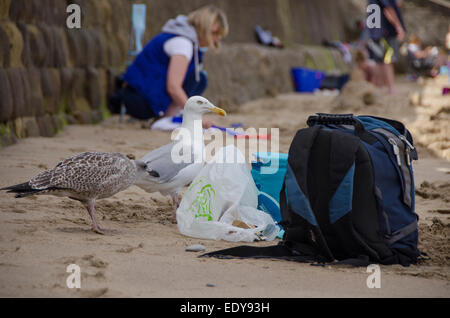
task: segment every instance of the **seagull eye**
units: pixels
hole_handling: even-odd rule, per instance
[[[197,101],[197,104],[202,105],[203,103],[203,101],[199,101],[201,100]]]

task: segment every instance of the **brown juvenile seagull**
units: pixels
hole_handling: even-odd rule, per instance
[[[1,190],[7,190],[11,193],[16,193],[16,198],[20,198],[32,195],[51,195],[70,198],[81,202],[87,209],[91,217],[93,224],[93,229],[96,233],[103,234],[103,230],[97,225],[94,214],[96,200],[106,198],[124,190],[139,180],[149,178],[158,178],[159,174],[155,171],[151,170],[144,162],[128,159],[125,155],[118,153],[84,152],[59,162],[55,168],[43,172],[37,175],[27,182],[20,184],[0,189]]]

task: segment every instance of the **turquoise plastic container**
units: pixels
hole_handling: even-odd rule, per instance
[[[272,216],[273,220],[277,222],[281,221],[280,202],[279,194],[281,190],[286,172],[288,154],[281,153],[260,152],[252,154],[257,159],[251,163],[252,167],[251,173],[259,192],[258,195],[258,209],[264,211]]]

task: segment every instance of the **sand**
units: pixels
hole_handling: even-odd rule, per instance
[[[279,128],[279,151],[287,153],[292,138],[297,130],[305,126],[306,117],[316,112],[353,112],[359,114],[376,114],[401,120],[410,128],[419,148],[420,160],[415,164],[416,210],[420,217],[420,249],[430,257],[411,267],[381,266],[381,288],[368,289],[366,282],[369,275],[364,268],[351,268],[332,266],[321,267],[279,260],[225,260],[198,258],[199,253],[186,252],[185,247],[194,244],[203,244],[207,252],[242,244],[221,241],[201,240],[180,235],[176,226],[170,222],[172,208],[170,198],[157,194],[148,194],[136,187],[132,187],[110,198],[99,201],[97,205],[97,218],[101,226],[107,230],[104,236],[93,233],[88,213],[78,202],[49,196],[32,197],[19,200],[8,194],[0,193],[0,297],[363,297],[450,297],[449,226],[450,177],[448,100],[438,96],[435,92],[444,80],[438,79],[419,84],[399,82],[397,96],[389,96],[383,91],[358,81],[351,82],[340,96],[286,94],[254,101],[245,104],[225,118],[209,117],[222,125],[241,122],[250,127]],[[83,151],[115,151],[140,157],[150,150],[170,141],[170,133],[150,131],[144,123],[118,124],[118,117],[113,117],[96,126],[68,126],[54,138],[23,138],[19,143],[0,150],[0,187],[22,182],[41,171],[53,167],[59,160]],[[68,264],[77,264],[81,270],[81,289],[69,289],[66,284]],[[257,246],[277,244],[277,241],[252,243]],[[247,154],[255,149],[253,145],[246,145]]]

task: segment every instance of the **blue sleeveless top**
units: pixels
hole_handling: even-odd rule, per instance
[[[166,41],[180,35],[164,33],[160,33],[151,40],[144,48],[140,54],[138,54],[133,63],[129,66],[124,75],[124,80],[141,95],[147,100],[148,104],[156,115],[162,115],[173,101],[167,91],[166,83],[167,79],[167,74],[170,57],[164,51],[163,46]],[[187,75],[191,72],[195,72],[195,62],[193,57],[187,69]],[[202,61],[202,53],[200,50],[198,53],[200,64]]]

